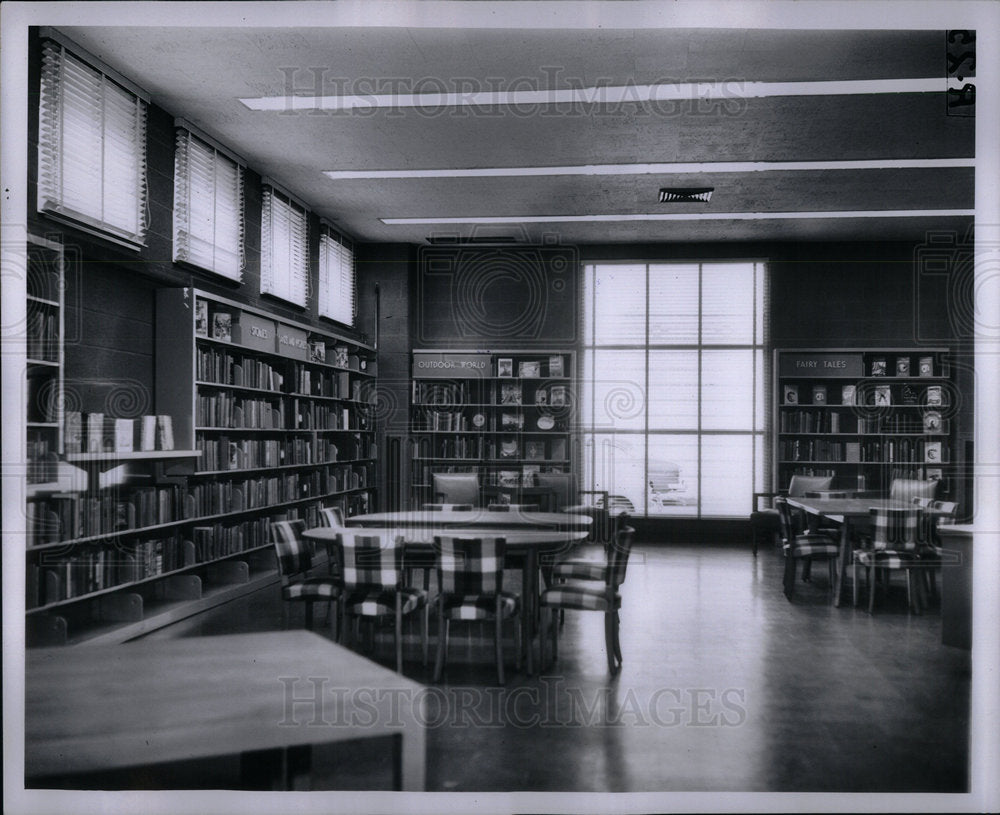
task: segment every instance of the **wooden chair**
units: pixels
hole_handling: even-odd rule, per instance
[[[424,665],[427,661],[428,641],[428,596],[425,590],[405,586],[403,579],[403,541],[401,537],[393,539],[364,530],[345,529],[336,536],[342,579],[340,607],[345,624],[349,616],[358,622],[362,617],[376,619],[393,617],[395,625],[395,659],[397,672],[402,672],[402,619],[406,615],[423,609],[422,644]]]
[[[568,610],[599,611],[605,614],[605,644],[609,670],[613,675],[618,673],[623,662],[620,643],[620,619],[621,595],[620,588],[625,579],[627,566],[634,535],[633,527],[626,526],[621,528],[608,552],[607,566],[602,584],[589,580],[570,583],[559,583],[545,590],[538,601],[544,614],[541,636],[541,665],[546,666],[546,640],[551,636],[554,661],[557,657],[558,645],[558,628],[553,617],[556,611]]]
[[[890,583],[889,577],[893,571],[903,571],[906,575],[907,603],[910,610],[920,614],[920,585],[912,580],[911,575],[914,570],[925,568],[930,564],[919,559],[921,544],[919,536],[919,508],[909,509],[871,509],[872,529],[871,548],[855,549],[852,566],[853,580],[853,603],[857,605],[858,589],[858,564],[865,567],[869,594],[868,613],[873,613],[876,589],[876,569],[882,569],[887,587]]]
[[[312,568],[312,547],[302,539],[301,534],[305,526],[302,520],[271,521],[271,535],[275,548],[281,585],[282,600],[289,602],[305,602],[306,628],[312,628],[312,603],[317,602],[328,603],[328,612],[334,637],[338,637],[338,614],[335,610],[335,604],[341,596],[340,580],[331,576],[317,577],[308,574]],[[287,606],[283,606],[283,618],[284,628],[288,625]]]
[[[832,482],[832,476],[814,476],[792,475],[787,491],[775,492],[757,492],[753,494],[753,502],[750,517],[752,552],[755,558],[758,552],[758,542],[761,537],[772,539],[780,534],[780,520],[777,509],[773,505],[773,499],[780,496],[804,497],[807,492],[828,489]],[[772,507],[761,507],[761,500],[771,501]]]
[[[890,499],[898,500],[910,503],[915,498],[921,498],[934,499],[939,482],[935,480],[925,480],[905,478],[894,478],[890,485]]]
[[[480,487],[477,473],[434,473],[432,477],[434,494],[433,501],[439,503],[464,504],[480,505]]]
[[[808,566],[815,560],[824,560],[828,562],[830,587],[832,591],[836,581],[836,565],[839,553],[838,541],[826,533],[810,531],[796,532],[790,508],[785,497],[779,496],[774,499],[774,504],[779,514],[780,533],[782,541],[785,564],[783,580],[784,593],[789,601],[793,599],[797,568],[799,560]]]
[[[434,681],[440,681],[446,659],[451,621],[463,620],[493,620],[497,677],[500,685],[505,683],[502,644],[503,621],[516,615],[518,611],[518,597],[503,591],[505,541],[504,537],[461,538],[448,536],[435,536],[436,565],[439,591],[437,602],[439,626]],[[514,626],[518,640],[517,651],[520,654],[520,627]]]

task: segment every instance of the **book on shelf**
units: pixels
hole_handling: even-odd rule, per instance
[[[500,447],[500,458],[519,458],[520,454],[519,445],[516,439],[505,438],[501,440]]]
[[[501,470],[498,475],[498,485],[504,487],[516,487],[520,486],[521,480],[521,475],[519,470]]]
[[[900,391],[901,399],[901,404],[910,405],[914,405],[918,403],[918,393],[916,389],[909,384],[903,384]]]
[[[923,416],[923,429],[925,433],[939,434],[943,432],[943,422],[941,413],[938,411],[927,411]]]
[[[562,407],[566,406],[566,388],[562,385],[553,385],[550,389],[549,401],[551,406],[556,407]]]
[[[548,402],[548,396],[547,392],[544,388],[540,388],[535,391],[535,404],[545,406]]]
[[[534,461],[540,461],[545,459],[545,447],[544,442],[536,441],[529,441],[525,443],[525,458]]]
[[[859,442],[845,442],[844,447],[844,461],[850,463],[860,463],[861,459]]]
[[[524,418],[523,414],[504,412],[501,415],[501,429],[505,431],[519,430],[523,429]]]
[[[783,404],[788,405],[795,405],[799,404],[798,395],[798,387],[794,385],[786,385],[783,386]]]
[[[156,425],[156,449],[166,451],[174,450],[174,441],[172,421],[172,417],[168,415],[158,415],[155,417]]]
[[[554,355],[549,356],[548,365],[548,375],[551,377],[560,377],[564,376],[564,365],[562,355]]]
[[[333,357],[332,364],[337,367],[345,369],[349,367],[349,350],[347,346],[341,345],[336,345],[333,350]]]
[[[195,335],[201,337],[209,337],[209,324],[208,301],[197,297],[195,304]]]
[[[64,416],[64,449],[66,454],[78,454],[83,452],[83,421],[81,411],[65,411]]]
[[[816,405],[827,405],[827,387],[824,385],[814,385],[812,388],[812,403]]]
[[[943,469],[939,468],[925,468],[924,474],[927,480],[938,481],[943,481]]]
[[[541,369],[541,365],[540,361],[521,361],[519,364],[519,377],[524,378],[536,378],[540,377]]]
[[[317,339],[309,340],[309,351],[310,361],[313,362],[325,363],[326,359],[326,346],[325,341]]]
[[[566,440],[562,438],[558,438],[551,441],[551,459],[555,461],[562,461],[566,460]]]
[[[934,376],[934,370],[933,357],[929,356],[919,357],[918,364],[918,374],[922,377]]]
[[[105,450],[117,452],[132,452],[134,448],[134,420],[126,418],[105,417],[105,433],[104,446]]]
[[[212,317],[212,337],[217,340],[228,342],[232,341],[233,314],[227,311],[216,310]]]
[[[506,383],[501,383],[501,398],[500,400],[502,405],[522,405],[522,390],[520,382],[514,382]]]
[[[945,462],[945,448],[942,441],[928,441],[924,446],[924,461],[928,463],[939,464]]]
[[[513,358],[497,358],[497,377],[513,377]]]
[[[156,435],[157,417],[154,415],[145,415],[141,417],[140,426],[140,437],[139,450],[145,452],[156,450]]]
[[[856,385],[852,384],[847,385],[842,385],[841,390],[841,405],[854,405],[856,402]]]
[[[536,476],[540,473],[541,469],[540,465],[534,464],[526,464],[522,466],[522,486],[529,487],[537,486]]]
[[[905,377],[910,375],[910,357],[896,357],[896,376]]]
[[[87,414],[86,425],[86,453],[99,453],[104,452],[104,413],[95,412]]]
[[[928,386],[926,390],[926,404],[930,406],[943,406],[943,391],[941,386],[937,385]]]
[[[871,376],[886,376],[887,372],[887,366],[886,359],[883,357],[872,358],[871,365]]]
[[[887,406],[891,405],[891,390],[889,386],[885,385],[877,385],[874,390],[874,406]]]

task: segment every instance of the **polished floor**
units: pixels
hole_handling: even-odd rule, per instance
[[[508,660],[508,685],[498,689],[488,649],[478,661],[473,647],[457,636],[442,691],[430,697],[427,787],[429,791],[700,791],[963,792],[967,790],[970,653],[940,644],[940,612],[910,615],[900,585],[881,601],[874,616],[847,604],[839,609],[830,605],[823,568],[812,583],[800,583],[794,604],[782,592],[780,553],[765,549],[755,560],[747,549],[734,547],[636,544],[623,590],[622,627],[623,671],[613,679],[607,674],[601,614],[568,612],[560,637],[559,659],[539,676],[527,677]],[[385,745],[360,741],[314,754],[314,789],[386,789],[392,781]],[[276,586],[155,633],[154,637],[195,636],[281,628],[282,610]],[[404,673],[429,685],[433,669],[408,660]],[[391,666],[391,648],[377,648],[371,657]],[[302,611],[295,610],[290,625],[302,625]],[[316,631],[329,635],[321,616]],[[206,776],[206,786],[226,783]]]

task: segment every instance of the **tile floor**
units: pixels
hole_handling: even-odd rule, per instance
[[[781,594],[781,554],[763,549],[756,561],[747,549],[734,547],[636,544],[623,590],[622,627],[623,671],[610,680],[603,651],[603,618],[595,613],[568,613],[560,637],[559,659],[540,676],[526,677],[508,660],[508,685],[498,689],[488,648],[479,662],[460,636],[452,651],[447,674],[429,712],[427,789],[431,791],[719,791],[962,792],[967,789],[970,653],[940,645],[940,614],[908,615],[901,584],[869,616],[862,608],[830,606],[823,568],[811,584],[800,584],[794,605]],[[356,742],[314,755],[314,786],[329,789],[386,789],[392,776],[385,748],[375,742]],[[276,586],[152,634],[156,637],[193,636],[281,628],[282,610]],[[425,667],[409,660],[403,672],[420,682],[431,683],[432,665]],[[381,648],[371,657],[391,666],[391,648]],[[302,625],[302,612],[295,610],[290,624]],[[316,631],[330,636],[320,614]]]

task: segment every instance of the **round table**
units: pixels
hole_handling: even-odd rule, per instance
[[[485,527],[508,529],[588,529],[594,520],[588,515],[517,510],[500,511],[477,508],[470,510],[415,510],[384,512],[350,516],[345,521],[348,526],[358,526],[392,528],[401,527],[447,528],[452,527],[474,528]]]

